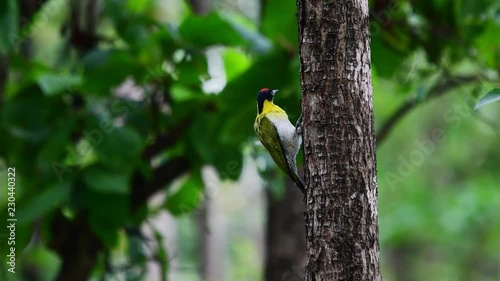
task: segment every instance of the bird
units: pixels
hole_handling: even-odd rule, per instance
[[[278,90],[271,90],[267,88],[263,88],[257,94],[257,116],[254,125],[254,129],[260,141],[268,151],[274,161],[293,181],[301,191],[305,194],[305,187],[297,172],[296,160],[296,156],[300,148],[302,142],[301,131],[301,116],[297,123],[297,128],[289,121],[287,113],[281,108],[274,104],[273,100],[275,95]]]

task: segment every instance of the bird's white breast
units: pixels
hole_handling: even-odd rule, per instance
[[[297,135],[295,127],[291,123],[286,115],[268,114],[267,117],[275,127],[278,133],[281,142],[287,152],[291,154],[291,156],[295,157],[300,147],[301,142],[301,138]]]

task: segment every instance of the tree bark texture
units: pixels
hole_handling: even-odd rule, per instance
[[[306,281],[321,280],[381,280],[379,258],[376,165],[370,58],[369,16],[367,0],[298,0],[299,43],[300,47],[303,125],[305,172],[305,179],[307,187],[305,216],[308,259],[306,266]]]

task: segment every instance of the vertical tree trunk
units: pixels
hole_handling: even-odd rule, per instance
[[[224,233],[217,225],[208,223],[211,222],[215,222],[215,217],[219,217],[221,214],[216,214],[217,210],[215,201],[213,203],[213,198],[205,197],[197,216],[197,225],[199,236],[198,246],[200,254],[199,257],[200,267],[199,269],[202,279],[208,281],[217,280],[221,280],[224,274],[223,269],[224,262],[222,256],[224,249],[220,238]],[[212,0],[190,0],[190,5],[194,14],[203,15],[210,13],[214,8]]]
[[[222,202],[215,197],[211,198],[207,196],[202,206],[197,214],[197,225],[199,237],[199,249],[200,275],[203,281],[215,281],[224,280],[225,268],[225,263],[224,256],[227,251],[227,238],[226,220],[225,215],[221,207]]]
[[[267,203],[268,207],[267,214],[266,252],[265,281],[271,281],[284,280],[288,281],[297,280],[303,280],[304,276],[304,263],[306,258],[305,245],[305,235],[303,211],[304,210],[303,195],[291,180],[287,178],[283,197],[278,200],[272,198],[271,194],[268,190]]]
[[[299,42],[300,46],[303,125],[305,168],[305,179],[307,186],[305,220],[308,257],[305,280],[381,280],[379,262],[377,195],[375,147],[370,62],[368,0],[345,0],[341,1],[329,0],[298,0]]]

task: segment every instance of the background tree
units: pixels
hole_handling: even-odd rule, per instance
[[[267,200],[268,204],[267,209],[267,218],[265,280],[302,280],[304,276],[304,266],[307,258],[306,251],[306,245],[304,221],[304,196],[292,181],[287,178],[285,181],[285,188],[283,196],[278,199],[276,195],[271,192],[267,193]]]
[[[302,107],[304,134],[305,176],[307,184],[306,206],[305,210],[308,258],[305,280],[381,280],[379,259],[377,188],[370,57],[370,39],[368,5],[367,1],[305,1],[298,1],[299,41],[301,65],[301,83],[303,91]]]

